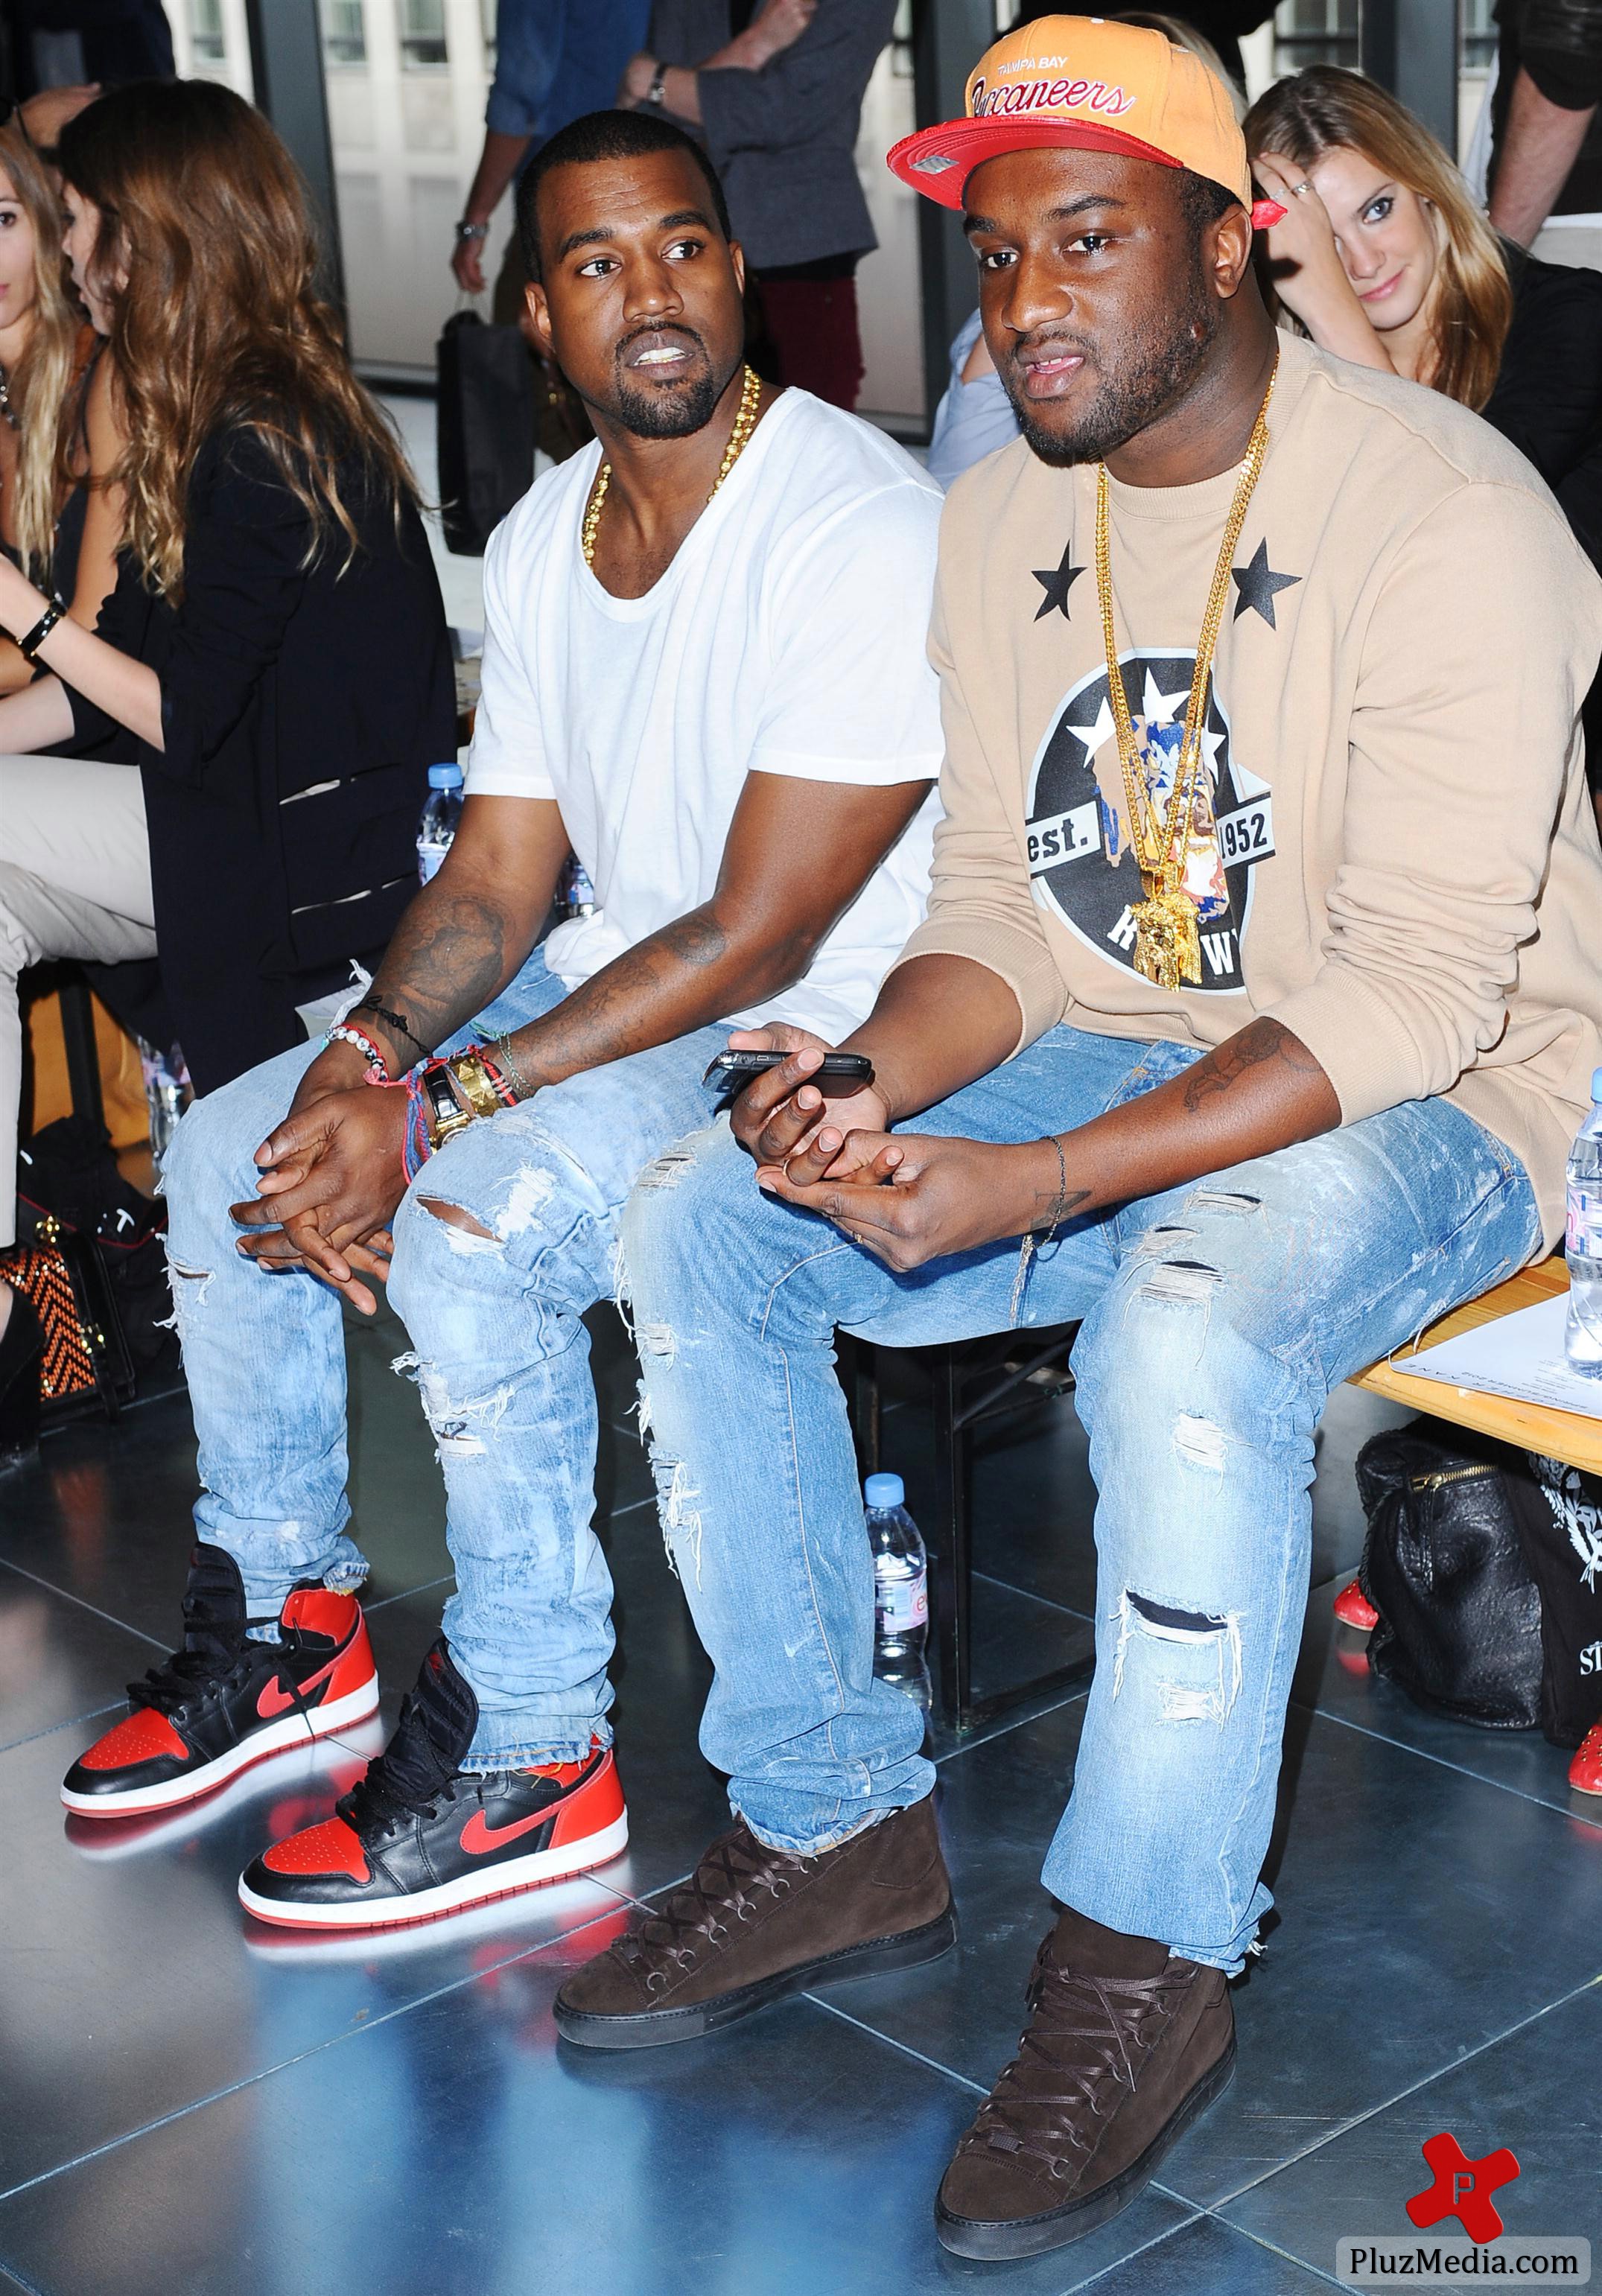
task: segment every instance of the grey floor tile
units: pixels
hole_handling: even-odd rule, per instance
[[[1540,1732],[1482,1729],[1432,1713],[1371,1671],[1366,1636],[1336,1622],[1330,1603],[1351,1575],[1344,1570],[1311,1590],[1293,1697],[1319,1711],[1567,1813],[1576,1823],[1602,1827],[1602,1798],[1570,1791],[1566,1782],[1572,1751],[1549,1745]]]
[[[371,1943],[334,1939],[335,1951],[304,1956],[246,1918],[234,1895],[238,1872],[264,1842],[325,1816],[374,1748],[314,1747],[257,1766],[218,1795],[166,1819],[106,1823],[69,1817],[58,1801],[59,1781],[88,1733],[69,1727],[0,1754],[0,1806],[6,1813],[9,1847],[0,1886],[0,2190],[365,2021],[398,1999],[414,1999],[612,1906],[614,1893],[584,1880],[507,1899],[469,1923],[428,1925]]]
[[[1209,2217],[1195,2218],[1171,2236],[1095,2280],[1096,2296],[1310,2296],[1324,2284],[1297,2263]]]
[[[4,1748],[120,1701],[125,1684],[160,1660],[161,1651],[127,1627],[16,1569],[0,1563],[0,1748]]]
[[[608,1923],[495,1971],[468,1988],[373,2028],[0,2204],[0,2257],[58,2296],[672,2296],[691,2286],[777,2296],[924,2296],[996,2276],[945,2256],[932,2236],[932,2194],[973,2101],[962,2087],[817,2005],[795,2002],[702,2045],[610,2057],[557,2044],[547,2005],[566,1969],[602,1943]],[[1185,2220],[1173,2202],[1153,2194],[1076,2249],[1007,2270],[1008,2296],[1056,2296]],[[311,2038],[292,1996],[283,1997],[276,2042],[286,2058]]]
[[[1504,2145],[1513,2151],[1521,2174],[1495,2195],[1508,2235],[1582,2236],[1602,2245],[1602,1988],[1593,1985],[1336,2136],[1225,2206],[1223,2214],[1235,2222],[1333,2274],[1336,2239],[1372,2234],[1416,2240],[1404,2203],[1434,2181],[1419,2149],[1426,2139],[1443,2130],[1454,2135],[1471,2161]],[[1441,2236],[1463,2236],[1455,2220],[1439,2226]]]
[[[1602,1969],[1602,1931],[1596,1920],[1602,1847],[1596,1829],[1303,1711],[1293,1717],[1291,1805],[1275,1851],[1278,1914],[1263,1957],[1234,1992],[1241,2054],[1236,2082],[1164,2165],[1162,2182],[1188,2201],[1208,2207]],[[854,2014],[986,2087],[1012,2051],[1023,2017],[1022,1993],[1034,1948],[1051,1916],[1037,1875],[1071,1779],[1082,1707],[1075,1702],[941,1764],[941,1822],[962,1923],[958,1953],[920,1978],[880,1980],[855,1988]]]

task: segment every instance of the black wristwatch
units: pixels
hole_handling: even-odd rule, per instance
[[[661,110],[665,102],[665,77],[667,67],[660,62],[656,66],[645,101],[646,104]]]

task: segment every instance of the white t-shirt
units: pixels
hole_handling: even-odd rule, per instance
[[[612,597],[582,561],[579,525],[600,455],[595,444],[541,477],[494,534],[484,562],[485,651],[466,793],[552,799],[597,895],[595,914],[558,926],[544,946],[548,964],[570,987],[713,895],[727,831],[748,771],[873,787],[938,777],[942,757],[937,682],[925,654],[941,494],[905,452],[867,424],[797,390],[780,395],[660,580],[638,600]],[[932,794],[819,948],[805,978],[760,1009],[729,1020],[785,1019],[836,1040],[866,1017],[883,977],[924,913],[937,798]]]

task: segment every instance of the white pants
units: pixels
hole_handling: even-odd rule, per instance
[[[1531,252],[1540,260],[1572,267],[1587,267],[1602,270],[1602,217],[1588,216],[1566,219],[1549,219],[1532,244]]]
[[[16,976],[23,967],[49,958],[119,960],[151,957],[156,951],[148,840],[140,774],[136,767],[48,757],[0,756],[0,1249],[14,1241],[16,1152],[22,1047]]]

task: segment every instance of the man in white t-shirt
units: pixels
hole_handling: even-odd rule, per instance
[[[941,496],[908,457],[872,429],[802,393],[774,394],[743,365],[742,263],[710,162],[681,132],[648,114],[598,113],[546,144],[519,188],[534,329],[593,411],[598,444],[543,478],[498,530],[487,558],[484,679],[461,824],[441,868],[407,912],[373,986],[321,1049],[283,1055],[193,1107],[167,1164],[173,1284],[201,1455],[184,1650],[136,1693],[133,1710],[75,1764],[62,1792],[74,1810],[111,1816],[190,1800],[278,1744],[329,1733],[374,1710],[378,1685],[356,1595],[367,1566],[349,1536],[341,1296],[371,1313],[371,1278],[386,1277],[445,1475],[456,1591],[390,1746],[333,1820],[267,1849],[241,1881],[242,1902],[269,1921],[354,1927],[419,1919],[597,1865],[623,1847],[628,1824],[610,1748],[611,1580],[591,1524],[596,1414],[582,1313],[613,1292],[616,1218],[637,1174],[672,1185],[674,1143],[705,1124],[720,1095],[702,1076],[740,1021],[777,1017],[834,1038],[858,1024],[924,906],[941,749],[936,683],[924,655]],[[535,945],[571,846],[596,887],[596,908]],[[663,1494],[690,1526],[693,1493]]]

